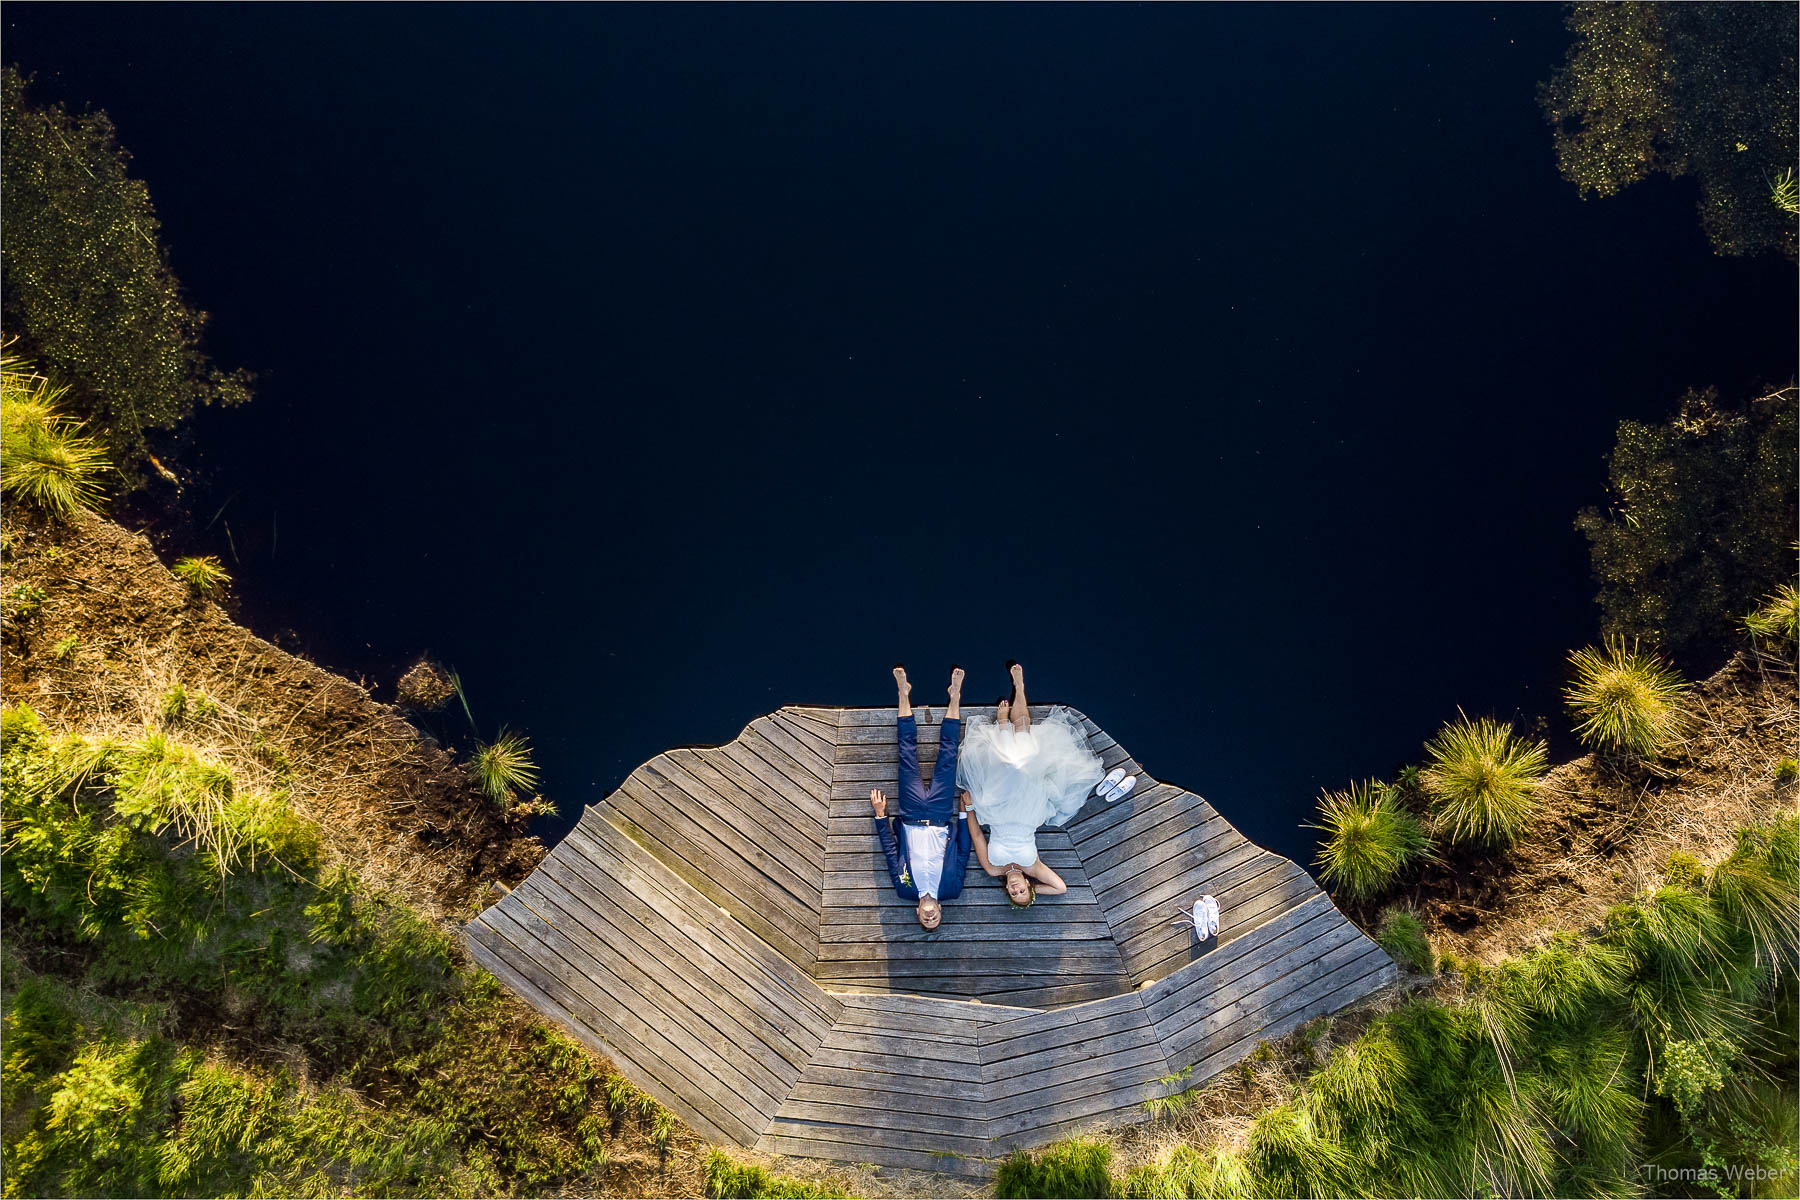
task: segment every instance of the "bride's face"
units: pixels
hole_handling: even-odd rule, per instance
[[[1027,881],[1023,872],[1015,868],[1007,872],[1005,887],[1008,894],[1016,900],[1022,902],[1028,898],[1029,892]]]

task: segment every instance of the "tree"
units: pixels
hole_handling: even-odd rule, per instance
[[[1777,199],[1779,183],[1796,164],[1796,42],[1800,35],[1796,5],[1778,3],[1633,3],[1572,4],[1566,23],[1577,37],[1562,68],[1540,90],[1540,102],[1553,128],[1560,170],[1582,192],[1607,196],[1653,173],[1696,177],[1703,189],[1699,215],[1717,252],[1737,256],[1778,248],[1792,260],[1796,253],[1795,220]]]
[[[158,238],[159,227],[146,185],[127,175],[128,154],[115,143],[114,126],[103,111],[71,116],[61,105],[35,106],[26,97],[27,80],[11,67],[0,70],[0,190],[5,196],[5,219],[0,228],[0,321],[19,342],[12,350],[70,387],[64,403],[108,449],[113,462],[133,477],[151,453],[150,434],[174,428],[200,403],[236,404],[250,398],[250,374],[218,369],[199,348],[207,314],[189,305]]]
[[[1736,406],[1722,404],[1715,389],[1687,392],[1673,421],[1657,425],[1621,422],[1609,468],[1609,488],[1615,500],[1606,513],[1590,507],[1579,514],[1575,526],[1587,536],[1607,637],[1641,638],[1678,654],[1718,650],[1730,645],[1739,619],[1795,575],[1794,538],[1800,516],[1794,462],[1797,427],[1795,388],[1791,386]]]

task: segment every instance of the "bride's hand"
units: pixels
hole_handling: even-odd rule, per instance
[[[972,795],[966,790],[960,793],[959,802],[960,811],[968,812],[972,811]]]

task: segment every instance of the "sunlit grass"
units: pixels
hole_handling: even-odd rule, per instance
[[[478,786],[493,800],[504,800],[509,793],[526,791],[535,786],[539,772],[531,757],[527,740],[520,734],[503,731],[495,741],[478,747],[471,765],[471,771]]]
[[[1776,176],[1771,185],[1771,200],[1781,210],[1791,216],[1800,215],[1800,183],[1796,182],[1795,168],[1789,167]]]
[[[1534,792],[1547,768],[1547,747],[1541,742],[1529,742],[1515,736],[1511,727],[1485,718],[1472,721],[1464,718],[1442,730],[1426,747],[1428,762],[1419,779],[1431,801],[1435,822],[1452,841],[1507,845],[1521,833],[1534,810]]]
[[[1668,749],[1688,729],[1690,718],[1684,702],[1687,686],[1681,676],[1655,655],[1611,639],[1603,649],[1588,647],[1570,655],[1576,676],[1564,694],[1576,722],[1574,731],[1584,744],[1605,751],[1652,758]]]
[[[1402,808],[1393,788],[1373,780],[1354,784],[1346,791],[1325,793],[1320,802],[1320,821],[1314,827],[1327,834],[1318,856],[1322,878],[1332,889],[1352,899],[1363,900],[1380,893],[1391,886],[1403,868],[1428,851],[1429,842],[1418,822]]]
[[[68,389],[53,386],[15,357],[0,358],[0,491],[58,518],[67,518],[80,510],[97,508],[104,494],[99,480],[111,465],[98,443],[80,434],[81,423],[63,413],[58,405]]]
[[[1776,592],[1767,597],[1763,606],[1743,618],[1742,623],[1745,630],[1754,636],[1778,643],[1784,643],[1791,649],[1800,639],[1800,589],[1789,583],[1778,588]]]
[[[210,597],[232,581],[232,577],[224,568],[216,555],[179,557],[173,565],[172,570],[200,595]]]

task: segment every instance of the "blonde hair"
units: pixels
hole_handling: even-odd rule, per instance
[[[1024,909],[1035,903],[1037,889],[1034,880],[1020,868],[1019,873],[1024,880],[1027,891],[1027,898],[1022,901],[1016,898],[1009,887],[1005,887],[1004,890],[1008,900],[1015,908]]]

